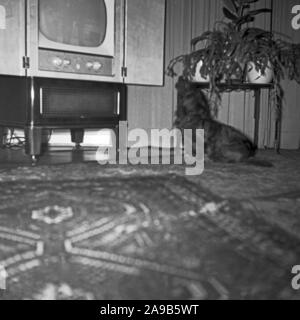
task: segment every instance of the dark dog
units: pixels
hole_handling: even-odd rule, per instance
[[[230,163],[245,162],[255,165],[262,166],[273,166],[269,162],[257,159],[253,159],[257,150],[257,146],[244,134],[238,130],[230,126],[214,120],[211,114],[209,104],[205,95],[195,84],[191,84],[180,78],[176,86],[178,93],[178,106],[176,115],[175,126],[181,130],[186,129],[204,129],[204,142],[205,152],[210,160]],[[195,144],[194,139],[192,144]]]

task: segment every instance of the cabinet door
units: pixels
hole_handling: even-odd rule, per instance
[[[163,85],[164,61],[164,45],[165,23],[165,0],[125,0],[126,12],[125,43],[125,55],[124,64],[127,69],[127,76],[124,81],[128,84],[155,85]]]
[[[23,67],[23,57],[25,54],[25,0],[0,0],[0,74],[13,75],[25,75],[25,70]]]

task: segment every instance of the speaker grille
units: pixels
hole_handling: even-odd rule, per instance
[[[41,114],[46,117],[112,117],[117,115],[118,106],[116,105],[119,103],[118,94],[115,89],[105,88],[83,88],[45,87],[40,88],[40,106]]]

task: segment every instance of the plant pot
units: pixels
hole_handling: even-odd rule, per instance
[[[196,68],[195,75],[191,76],[191,82],[210,83],[210,78],[208,74],[206,78],[202,77],[200,73],[200,69],[201,69],[203,65],[203,61],[201,59],[197,64]]]
[[[271,82],[274,74],[273,69],[270,63],[271,62],[269,62],[264,75],[259,71],[256,70],[255,65],[253,62],[249,62],[247,66],[247,82],[257,84],[267,84]]]

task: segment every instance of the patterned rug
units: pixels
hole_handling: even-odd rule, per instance
[[[6,290],[0,293],[2,299],[157,299],[299,299],[299,294],[291,288],[291,267],[300,263],[300,238],[296,228],[290,226],[295,222],[300,223],[295,215],[288,225],[276,223],[275,210],[286,207],[286,197],[264,198],[254,201],[226,199],[212,192],[201,183],[189,180],[181,174],[176,174],[176,168],[165,170],[107,168],[99,173],[99,166],[87,164],[17,169],[0,176],[0,263],[2,275],[6,272]],[[300,193],[288,194],[295,207],[299,206]],[[261,213],[266,209],[270,217]],[[269,211],[270,206],[275,208]]]

